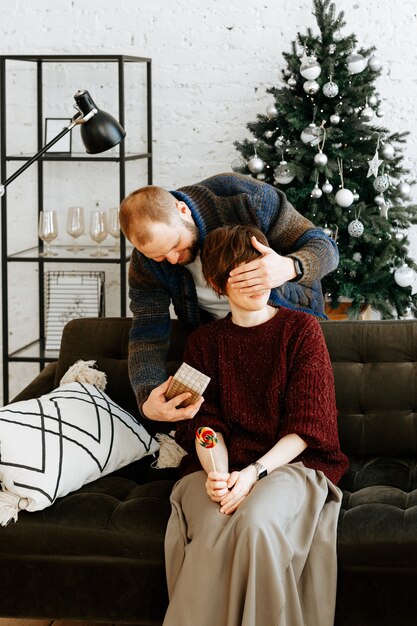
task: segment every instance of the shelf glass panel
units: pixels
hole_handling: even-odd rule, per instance
[[[59,350],[41,350],[39,339],[33,342],[13,352],[8,355],[9,361],[14,362],[52,362],[57,360],[59,355]]]
[[[118,162],[120,159],[120,155],[116,153],[104,156],[96,155],[89,155],[81,152],[79,153],[73,153],[69,154],[59,153],[46,153],[42,158],[43,161],[101,161]],[[151,153],[130,153],[125,155],[125,160],[127,161],[151,158]],[[8,161],[26,161],[32,158],[33,155],[8,155],[4,158]]]
[[[96,250],[96,245],[86,245],[81,247],[85,248],[76,253],[67,250],[67,245],[51,245],[51,250],[56,253],[56,256],[42,256],[38,247],[31,248],[12,254],[7,257],[8,261],[24,262],[25,261],[42,261],[46,263],[66,262],[79,263],[118,263],[123,262],[118,252],[113,251],[108,248],[113,248],[112,244],[107,246],[102,244],[100,248],[108,254],[108,256],[98,257],[90,256],[90,254]],[[131,246],[126,246],[126,253],[125,260],[129,262],[133,249]]]

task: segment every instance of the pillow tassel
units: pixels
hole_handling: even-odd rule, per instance
[[[154,436],[160,445],[158,459],[151,464],[151,466],[158,469],[178,467],[183,456],[187,455],[186,451],[174,440],[175,431],[171,431],[170,434],[158,433]]]
[[[77,382],[94,385],[95,386],[103,391],[105,390],[107,381],[105,373],[95,368],[96,360],[91,360],[87,361],[79,360],[70,367],[60,381],[60,385],[71,384],[69,383]]]
[[[0,525],[5,526],[13,520],[16,522],[18,517],[19,510],[26,509],[29,504],[29,500],[9,491],[4,486],[0,492]]]

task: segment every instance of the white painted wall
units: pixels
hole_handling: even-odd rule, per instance
[[[232,142],[247,135],[246,124],[264,110],[270,99],[264,89],[278,83],[283,51],[289,50],[297,32],[315,25],[311,0],[175,0],[123,0],[119,3],[109,0],[2,0],[0,4],[0,54],[128,54],[153,57],[153,66],[155,183],[171,189],[229,169],[236,154]],[[393,3],[389,0],[339,0],[337,8],[344,11],[347,24],[343,33],[355,33],[361,46],[375,45],[384,65],[384,75],[379,80],[378,88],[385,101],[385,124],[390,130],[411,131],[406,152],[409,168],[415,172],[417,163],[417,139],[415,115],[417,50],[414,44],[417,20],[414,0]],[[53,165],[50,172],[49,201],[64,215],[66,208],[76,202],[83,202],[89,210],[96,201],[106,208],[117,202],[117,189],[113,183],[112,172],[70,165],[63,178],[62,167]],[[72,94],[80,87],[88,88],[102,107],[114,111],[112,75],[97,74],[91,66],[74,73],[66,70],[47,80],[56,87],[47,116],[72,116]],[[17,205],[12,227],[17,246],[34,235],[35,224],[27,216],[24,221],[17,207],[32,204],[32,174],[27,173],[9,188],[10,202]],[[31,98],[33,79],[28,72],[20,101],[10,121],[18,149],[25,150],[34,138],[31,128]],[[22,269],[17,276],[11,311],[29,335],[36,306],[29,298],[34,280]],[[143,138],[139,118],[141,89],[139,80],[129,89],[131,125]],[[12,391],[17,391],[32,379],[37,367],[13,368]],[[412,233],[412,254],[417,259],[417,235]],[[417,201],[417,188],[412,191]]]

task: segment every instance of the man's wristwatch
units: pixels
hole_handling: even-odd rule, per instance
[[[267,470],[260,462],[257,461],[252,463],[256,470],[257,481],[267,476],[268,472]]]
[[[288,282],[293,282],[301,280],[304,274],[304,272],[301,264],[299,260],[296,258],[290,256],[289,258],[291,258],[294,263],[295,270],[296,274],[296,276]]]

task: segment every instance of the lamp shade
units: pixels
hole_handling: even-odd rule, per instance
[[[88,91],[84,90],[76,93],[74,97],[78,107],[85,117],[93,110],[97,111],[93,116],[82,124],[80,130],[82,139],[86,152],[90,154],[95,154],[103,152],[119,144],[126,135],[125,131],[116,119],[108,113],[97,108]]]

